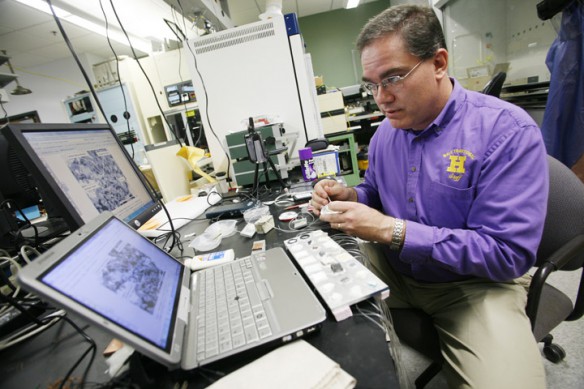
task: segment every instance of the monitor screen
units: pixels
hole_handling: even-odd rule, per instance
[[[2,131],[40,186],[43,193],[50,197],[51,203],[58,208],[72,230],[76,229],[104,211],[109,211],[135,228],[137,228],[161,209],[156,198],[111,127],[105,124],[15,124],[6,126]]]

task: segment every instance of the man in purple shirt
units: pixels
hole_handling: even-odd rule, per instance
[[[467,90],[447,74],[448,54],[439,22],[431,8],[405,5],[390,8],[368,22],[357,41],[363,67],[363,87],[372,94],[379,108],[386,116],[369,144],[369,166],[363,183],[354,188],[347,188],[332,180],[321,181],[315,187],[311,201],[318,215],[323,206],[340,213],[320,215],[334,228],[377,244],[382,250],[369,255],[374,269],[389,285],[391,294],[386,303],[392,308],[419,308],[431,315],[440,337],[445,376],[450,387],[545,387],[543,364],[525,312],[527,272],[534,263],[546,212],[548,185],[546,154],[539,128],[523,110],[496,98]]]

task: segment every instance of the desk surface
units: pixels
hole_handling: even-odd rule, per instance
[[[367,318],[356,315],[337,323],[329,312],[320,331],[304,339],[336,362],[357,380],[357,387],[376,388],[384,388],[399,387],[384,332]],[[43,333],[9,349],[0,352],[0,387],[5,388],[36,387],[45,388],[65,375],[87,348],[88,344],[71,326],[63,321]],[[257,352],[240,355],[188,372],[175,372],[169,373],[162,369],[156,373],[157,387],[173,387],[174,383],[187,380],[190,388],[204,388],[222,376],[250,362],[268,351],[262,350]],[[296,235],[272,229],[267,235],[256,235],[251,239],[245,238],[237,234],[224,239],[215,251],[233,248],[237,257],[250,255],[253,240],[266,240],[267,249],[275,247],[283,247],[283,241]],[[107,366],[104,358],[101,354],[111,339],[110,335],[93,326],[86,326],[86,331],[97,343],[97,354],[87,377],[86,383],[105,383],[110,379],[105,373]],[[183,236],[192,233],[202,233],[209,223],[205,220],[190,222],[179,231]],[[189,239],[183,241],[184,247],[183,253],[173,252],[177,257],[192,256],[195,251],[188,247]],[[84,359],[72,376],[80,377],[87,364],[88,359]],[[79,326],[84,325],[83,320],[72,317]],[[243,228],[245,221],[241,220],[237,226],[238,231]],[[362,302],[363,309],[369,308],[367,302]],[[157,369],[148,369],[149,372]]]

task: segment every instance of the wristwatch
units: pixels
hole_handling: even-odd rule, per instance
[[[395,218],[394,224],[393,231],[390,244],[390,249],[396,251],[400,249],[403,243],[404,238],[405,224],[402,219]]]

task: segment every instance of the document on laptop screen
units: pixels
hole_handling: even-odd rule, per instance
[[[112,218],[107,225],[89,238],[75,250],[41,276],[41,281],[73,299],[162,349],[169,350],[182,274],[182,265],[155,246],[135,233],[118,220]]]

